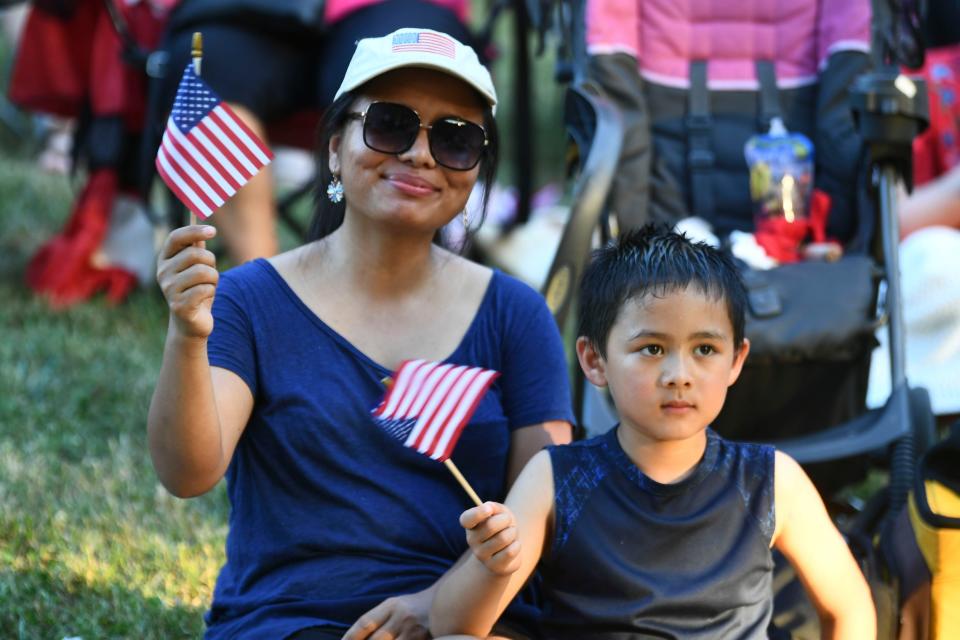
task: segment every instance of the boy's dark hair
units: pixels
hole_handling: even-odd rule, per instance
[[[694,285],[706,295],[726,302],[733,329],[734,346],[738,351],[743,344],[747,292],[739,271],[730,256],[702,242],[695,242],[663,225],[650,223],[636,230],[625,232],[607,246],[596,251],[581,280],[579,299],[579,336],[586,337],[602,356],[606,357],[607,339],[621,309],[628,300],[649,294],[660,296]]]

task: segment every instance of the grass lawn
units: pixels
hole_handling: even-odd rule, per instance
[[[166,307],[158,291],[140,291],[119,307],[97,300],[64,312],[52,312],[25,287],[22,274],[29,257],[39,244],[63,226],[73,191],[67,179],[37,174],[29,161],[0,156],[0,411],[0,638],[196,638],[202,633],[202,620],[223,555],[227,507],[222,485],[203,498],[185,501],[170,497],[158,484],[146,447],[145,426],[148,403],[159,367],[166,322]]]

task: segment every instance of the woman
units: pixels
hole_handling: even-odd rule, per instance
[[[172,14],[163,47],[170,55],[169,69],[181,70],[191,59],[193,32],[202,31],[204,52],[203,73],[206,80],[252,130],[265,140],[298,148],[313,142],[298,140],[295,132],[311,130],[317,114],[332,102],[358,40],[413,25],[441,31],[469,44],[470,33],[465,26],[469,11],[469,0],[180,0]],[[273,167],[265,168],[239,190],[216,219],[221,240],[236,264],[278,253]],[[179,84],[179,73],[168,73],[161,83],[158,111],[164,121]],[[157,145],[163,122],[157,123]]]
[[[403,29],[381,38],[360,40],[327,119],[319,150],[326,195],[314,227],[320,239],[275,258],[251,262],[225,273],[219,285],[213,255],[201,245],[215,233],[211,227],[192,226],[172,231],[161,253],[157,276],[171,309],[164,361],[148,419],[149,446],[160,479],[173,494],[186,498],[209,491],[225,474],[232,508],[225,566],[219,576],[208,618],[208,637],[424,638],[433,585],[467,548],[457,516],[470,503],[443,466],[401,445],[371,422],[370,411],[384,394],[383,380],[405,359],[418,358],[487,367],[501,373],[462,434],[453,460],[483,499],[500,499],[525,462],[546,443],[569,441],[571,415],[565,363],[558,332],[540,296],[517,281],[448,252],[432,241],[440,229],[462,211],[481,170],[491,182],[495,164],[494,88],[471,48],[437,32]],[[510,624],[523,618],[519,606],[504,618]]]

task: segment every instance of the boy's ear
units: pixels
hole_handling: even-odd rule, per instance
[[[741,346],[735,355],[734,359],[728,380],[728,387],[733,385],[737,381],[749,352],[750,348],[750,339],[744,338]]]
[[[600,387],[607,386],[607,381],[605,373],[605,363],[603,358],[589,339],[583,336],[577,338],[576,347],[576,352],[580,366],[586,378],[594,385]]]

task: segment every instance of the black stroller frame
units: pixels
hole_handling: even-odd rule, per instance
[[[882,408],[862,412],[850,421],[809,434],[771,442],[806,467],[858,457],[873,461],[889,461],[890,482],[859,509],[848,529],[853,545],[859,531],[860,546],[870,546],[873,534],[884,534],[905,505],[914,479],[917,460],[935,440],[935,423],[926,389],[909,387],[905,371],[905,339],[898,253],[899,231],[897,198],[900,185],[909,183],[913,138],[927,125],[926,87],[899,74],[898,61],[918,66],[916,55],[908,62],[894,50],[894,39],[887,36],[902,18],[885,0],[875,0],[872,28],[874,71],[859,78],[851,90],[851,109],[868,154],[875,208],[875,222],[871,253],[876,264],[878,325],[886,323],[889,331],[888,354],[891,364],[891,394]],[[557,20],[563,44],[557,79],[569,83],[565,105],[565,121],[577,154],[579,170],[573,186],[573,200],[569,218],[542,291],[563,333],[575,300],[575,286],[586,265],[597,228],[604,243],[611,235],[606,208],[624,133],[621,117],[611,101],[587,79],[584,25],[585,0],[569,0],[558,5]],[[576,414],[589,433],[594,422],[609,428],[616,419],[608,396],[588,384],[574,366]],[[896,636],[896,617],[880,621],[880,632]],[[887,608],[897,609],[896,596]]]

